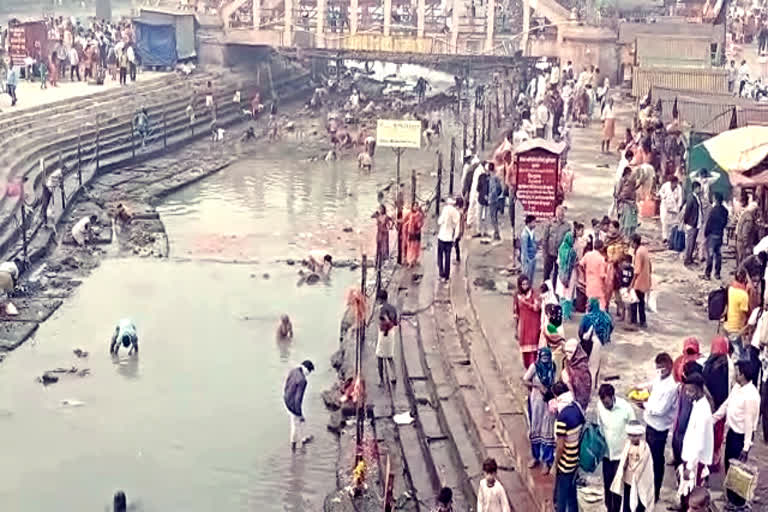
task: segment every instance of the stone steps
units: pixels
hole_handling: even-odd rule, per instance
[[[473,304],[469,281],[466,275],[466,258],[456,278],[452,280],[450,293],[461,335],[470,350],[471,365],[477,378],[477,388],[493,419],[496,433],[504,442],[504,446],[510,453],[515,469],[515,480],[509,482],[508,494],[515,494],[516,509],[521,510],[535,510],[546,512],[552,511],[553,477],[541,475],[540,470],[529,470],[528,465],[531,456],[527,420],[527,396],[520,381],[523,374],[519,351],[510,350],[500,351],[499,337],[515,338],[514,330],[498,330],[491,334],[484,331],[484,325],[480,323]],[[479,414],[477,406],[468,408],[471,415]]]
[[[188,121],[184,112],[187,100],[182,98],[173,103],[175,108],[166,112],[167,136],[167,149],[160,143],[146,151],[137,151],[134,159],[130,144],[130,120],[119,130],[113,130],[109,136],[105,136],[103,149],[101,139],[99,144],[100,154],[100,174],[129,162],[134,163],[161,155],[167,151],[180,148],[190,140],[208,136],[208,125],[211,119],[201,114],[196,121],[194,136],[190,133]],[[18,200],[12,203],[0,204],[0,211],[5,213],[5,222],[0,224],[0,253],[13,257],[21,252],[21,235],[15,224],[9,221],[11,216],[18,208]],[[223,103],[218,112],[220,127],[226,127],[242,120],[240,106],[229,101]],[[282,99],[289,100],[303,93],[305,89],[301,87],[292,87],[298,82],[305,81],[306,76],[291,78],[276,86],[290,85],[291,89]],[[95,155],[95,141],[88,145],[81,145],[81,155],[84,161]],[[71,162],[77,160],[77,148],[71,148],[62,152],[62,160]],[[29,237],[33,238],[40,230],[39,211],[29,229]],[[94,164],[83,170],[83,180],[84,186],[96,173]],[[30,251],[39,257],[43,253],[48,241]],[[66,182],[72,184],[73,169]],[[231,89],[227,92],[231,95],[235,85],[227,84]],[[39,181],[43,178],[37,173],[33,179]],[[68,204],[74,197],[69,197]]]

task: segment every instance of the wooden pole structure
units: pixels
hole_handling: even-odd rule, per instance
[[[21,219],[22,243],[24,261],[27,262],[28,260],[28,253],[27,248],[28,244],[27,240],[26,223],[26,209],[24,196],[25,180],[23,178],[21,182],[20,193]]]
[[[455,137],[451,137],[450,158],[450,164],[449,187],[449,195],[453,197],[454,191],[454,182],[455,160]]]
[[[96,139],[95,141],[96,145],[95,150],[96,170],[96,174],[98,174],[100,166],[100,147],[99,149],[100,141],[100,125],[99,116],[97,113],[96,120]]]
[[[486,131],[486,124],[485,107],[484,103],[480,111],[481,115],[481,123],[482,127],[481,132],[481,149],[485,151]]]
[[[463,137],[462,156],[462,160],[466,154],[467,148],[467,138],[468,124],[466,121],[462,121],[463,127]]]
[[[357,325],[356,348],[356,368],[357,390],[363,389],[362,382],[362,353],[365,337],[365,318]],[[355,466],[359,463],[362,458],[362,450],[361,448],[363,440],[364,420],[365,417],[364,412],[365,407],[361,402],[361,397],[357,396],[358,404],[356,411],[356,447]],[[361,294],[365,298],[366,281],[367,275],[367,254],[362,254],[361,277]]]
[[[496,91],[495,98],[496,124],[497,129],[501,127],[501,114],[499,98],[499,91],[497,86]]]
[[[129,124],[130,135],[130,139],[132,155],[132,159],[135,159],[135,131],[133,123],[133,121],[132,120]],[[134,114],[134,119],[136,119],[136,117]]]
[[[82,186],[81,158],[81,129],[78,130],[77,149],[77,170],[79,186]]]
[[[397,248],[397,262],[400,266],[402,263],[402,213],[404,197],[401,190],[400,167],[401,157],[403,150],[402,148],[395,148],[396,158],[396,190],[395,197],[397,213],[396,214],[397,240],[398,247]]]
[[[437,172],[436,191],[435,208],[436,216],[439,217],[440,213],[441,192],[441,188],[443,169],[443,162],[442,153],[438,150],[437,159]],[[415,174],[414,177],[415,180]]]
[[[487,126],[487,133],[486,131],[487,138],[487,142],[491,142],[492,136],[491,138],[492,124],[492,112],[489,103],[488,108],[488,119],[486,124]]]
[[[66,206],[66,199],[64,185],[66,176],[65,176],[63,163],[62,160],[62,154],[60,150],[58,153],[58,167],[61,171],[62,176],[61,181],[60,187],[60,191],[62,206],[62,210],[64,210]]]

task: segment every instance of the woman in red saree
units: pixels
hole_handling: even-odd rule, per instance
[[[409,213],[404,217],[403,222],[402,250],[406,266],[413,267],[420,263],[421,247],[421,236],[424,223],[424,213],[420,206],[416,203],[414,203]]]
[[[538,294],[532,287],[529,278],[521,274],[518,279],[517,293],[513,305],[513,315],[517,321],[517,335],[522,355],[523,368],[528,368],[536,361],[539,342],[541,323],[541,303]]]

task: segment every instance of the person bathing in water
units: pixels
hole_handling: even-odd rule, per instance
[[[279,325],[277,329],[277,338],[280,340],[289,340],[293,338],[293,330],[291,320],[287,314],[283,314]]]
[[[314,250],[309,253],[307,265],[311,272],[319,275],[323,279],[329,278],[332,267],[332,257],[326,250]]]
[[[110,347],[110,354],[117,356],[121,345],[124,347],[129,349],[127,354],[138,353],[138,338],[135,325],[132,320],[125,318],[119,321],[112,336]]]

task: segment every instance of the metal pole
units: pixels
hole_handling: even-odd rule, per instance
[[[467,140],[468,124],[466,121],[462,121],[463,127],[463,138],[462,155],[462,159],[466,156],[467,148]]]
[[[77,153],[77,169],[79,186],[82,186],[81,160],[81,128],[78,132]]]
[[[489,104],[488,107],[488,111],[487,132],[486,131],[487,138],[487,142],[491,142],[492,119],[492,112]]]
[[[473,151],[477,151],[477,106],[476,103],[473,109],[473,132],[472,136],[473,146]]]
[[[362,389],[362,353],[365,337],[365,321],[363,318],[357,327],[356,348],[356,377],[358,386],[358,390]],[[361,397],[357,396],[356,424],[356,446],[355,467],[362,458],[362,450],[360,449],[363,439],[363,434],[364,408],[361,402]],[[361,281],[361,295],[365,297],[367,261],[367,256],[363,253],[362,258]]]
[[[162,113],[163,131],[163,141],[164,149],[168,148],[167,147],[167,130],[166,115],[166,111],[165,106]]]
[[[497,129],[501,127],[501,114],[499,98],[499,91],[497,86],[496,91],[495,98],[496,124]]]
[[[453,197],[454,191],[454,181],[455,159],[455,137],[451,137],[450,158],[450,164],[449,187],[449,195]]]
[[[100,123],[98,113],[96,119],[96,126],[97,130],[96,135],[96,146],[95,150],[96,170],[97,175],[100,167],[100,147],[99,149],[100,141]]]
[[[135,159],[135,132],[133,124],[133,122],[131,122],[129,126],[130,132],[130,136],[132,155],[132,159]],[[135,115],[134,118],[135,120]]]
[[[21,218],[22,222],[21,222],[23,253],[24,261],[27,262],[28,261],[27,248],[26,216],[25,208],[24,189],[25,186],[23,178],[21,182],[20,193]]]
[[[402,263],[402,211],[404,197],[402,197],[400,182],[400,163],[402,151],[402,148],[396,148],[396,193],[395,195],[397,212],[396,215],[397,239],[398,248],[397,249],[397,262],[400,266]]]
[[[412,205],[416,203],[416,184],[417,186],[416,170],[412,168],[411,179],[411,205]]]
[[[61,185],[60,190],[62,206],[62,210],[64,210],[66,206],[65,199],[65,194],[64,185],[66,177],[64,173],[64,169],[62,161],[62,154],[60,151],[58,154],[58,167],[61,171],[62,175]]]
[[[436,193],[435,208],[436,216],[439,217],[440,213],[441,189],[442,178],[443,168],[442,153],[438,151],[437,158],[437,172]],[[414,178],[415,180],[415,173]]]
[[[486,123],[485,108],[484,103],[481,109],[481,149],[485,151],[486,129]]]

